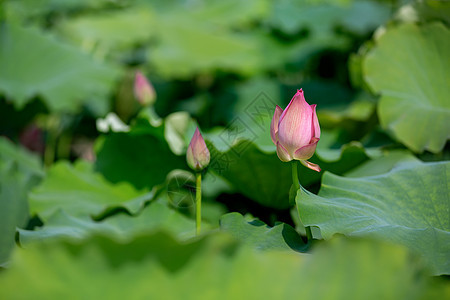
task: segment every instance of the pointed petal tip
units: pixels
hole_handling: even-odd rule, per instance
[[[300,98],[304,100],[306,102],[304,95],[304,93],[302,89],[298,89],[296,94],[295,94],[293,98]]]
[[[299,97],[297,96],[304,97],[303,94],[303,90],[301,89],[297,89],[297,91],[294,96],[294,98]]]
[[[201,144],[205,144],[206,145],[203,137],[200,131],[198,126],[197,126],[193,136],[191,140],[191,143],[195,143],[196,144],[200,142]]]

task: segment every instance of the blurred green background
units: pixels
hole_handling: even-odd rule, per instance
[[[95,120],[113,110],[126,124],[137,115],[139,108],[131,91],[135,70],[143,70],[155,87],[158,99],[155,108],[158,115],[164,117],[176,111],[187,111],[205,130],[218,126],[226,126],[263,94],[271,103],[285,106],[298,88],[303,88],[308,102],[317,104],[322,128],[327,129],[341,128],[336,147],[353,140],[361,140],[367,144],[386,141],[372,140],[377,132],[376,96],[382,89],[375,84],[367,85],[370,74],[369,66],[363,71],[362,60],[373,44],[372,35],[376,29],[382,34],[385,25],[400,23],[429,23],[435,21],[448,23],[448,5],[439,1],[361,1],[339,0],[277,1],[262,0],[240,1],[111,1],[3,0],[0,17],[2,21],[0,67],[0,133],[39,152],[43,152],[44,143],[58,144],[48,161],[60,158],[74,159],[82,154],[85,145],[97,137]],[[407,140],[406,144],[416,151],[430,150],[435,153],[442,149],[442,142],[430,143],[413,143]],[[389,65],[387,61],[383,71],[389,77]]]
[[[450,294],[448,279],[428,276],[450,274],[449,253],[448,188],[450,120],[450,2],[433,0],[281,0],[208,0],[0,0],[0,243],[0,267],[9,268],[11,252],[14,258],[10,271],[0,269],[0,299],[24,299],[71,294],[73,299],[142,297],[191,298],[288,298],[301,295],[306,299],[443,299]],[[268,131],[275,105],[284,107],[301,87],[309,104],[316,104],[322,133],[313,162],[319,164],[326,175],[302,168],[299,181],[312,193],[289,191],[292,185],[290,166],[278,160]],[[211,164],[204,177],[203,221],[206,235],[193,240],[193,176],[185,163],[185,150],[197,124],[201,128],[211,153]],[[142,71],[155,88],[157,99],[154,107],[141,107],[132,92],[136,71]],[[311,255],[295,252],[306,252],[303,224],[315,226],[313,236],[319,240]],[[335,233],[375,238],[366,240],[330,237]],[[382,202],[379,210],[369,209],[372,193]],[[26,281],[28,288],[17,293],[18,285]],[[286,252],[252,252],[253,248]],[[219,228],[235,238],[217,232]]]
[[[156,112],[163,117],[175,111],[188,111],[204,129],[227,124],[263,91],[274,103],[286,104],[298,88],[304,88],[308,102],[318,104],[319,111],[334,109],[341,112],[354,100],[363,98],[364,103],[354,108],[361,111],[357,117],[367,119],[371,117],[372,97],[361,93],[361,79],[358,70],[348,71],[357,67],[358,61],[351,54],[356,53],[377,27],[386,23],[403,3],[399,1],[270,1],[266,0],[236,1],[63,1],[2,1],[2,44],[0,89],[1,93],[1,134],[16,140],[33,121],[41,128],[46,126],[35,120],[41,115],[57,114],[62,118],[60,132],[71,131],[70,135],[92,138],[96,135],[93,119],[114,110],[125,123],[137,114],[138,107],[132,92],[132,83],[136,69],[143,70],[155,87],[158,97]],[[330,115],[330,123],[343,115]],[[361,137],[365,132],[360,130],[355,137]],[[333,125],[322,120],[322,126]],[[69,154],[57,153],[63,157]]]

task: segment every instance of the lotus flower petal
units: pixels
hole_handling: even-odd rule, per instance
[[[283,110],[277,104],[276,106],[273,118],[272,119],[270,129],[271,137],[274,144],[276,145],[277,141],[278,125],[280,117],[283,112]]]
[[[321,172],[321,169],[319,165],[309,162],[305,160],[300,160],[301,163],[308,168],[315,171],[320,172]]]
[[[202,136],[197,126],[195,132],[188,147],[186,155],[188,165],[192,169],[196,171],[200,171],[207,167],[210,161],[210,153]]]
[[[316,149],[318,141],[321,139],[317,138],[312,138],[310,144],[307,145],[300,148],[296,151],[295,152],[293,157],[297,160],[306,160],[312,157]]]
[[[292,157],[297,149],[308,144],[313,136],[312,115],[313,111],[308,103],[305,101],[302,90],[299,90],[281,115],[278,127],[278,140],[285,148]]]
[[[314,105],[311,105],[312,111],[313,109],[312,122],[313,123],[312,125],[314,130],[313,137],[320,138],[320,134],[321,134],[320,130],[320,126],[318,120],[316,112],[316,104],[312,104]]]
[[[287,162],[294,159],[299,160],[307,167],[320,172],[320,167],[314,164],[305,161],[312,157],[316,149],[318,141],[320,140],[320,127],[316,112],[316,104],[310,105],[306,102],[302,89],[299,89],[284,111],[277,105],[272,119],[270,128],[271,138],[277,149],[277,154],[280,160]]]
[[[287,150],[278,142],[277,143],[277,154],[280,160],[284,162],[288,162],[292,160],[292,158],[289,154]]]
[[[142,72],[138,71],[135,76],[134,89],[134,93],[136,98],[139,102],[140,104],[144,106],[148,106],[154,104],[154,103],[156,99],[156,94],[154,89],[152,85],[142,73]]]

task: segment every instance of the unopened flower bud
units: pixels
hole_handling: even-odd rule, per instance
[[[302,89],[299,89],[284,111],[278,106],[276,106],[270,129],[272,140],[277,147],[277,154],[280,159],[285,162],[293,160],[299,160],[302,164],[311,169],[320,172],[321,170],[318,165],[308,162],[307,159],[311,158],[315,151],[317,144],[320,139],[320,128],[316,112],[316,105],[309,105],[306,101]]]
[[[136,98],[142,106],[149,106],[153,105],[156,100],[156,94],[154,89],[152,85],[140,71],[138,71],[135,76],[134,89],[134,93]]]
[[[188,164],[190,168],[198,172],[202,170],[207,167],[210,161],[210,153],[202,136],[197,127],[188,147],[186,155]]]

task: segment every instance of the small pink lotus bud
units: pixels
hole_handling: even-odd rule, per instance
[[[287,162],[294,159],[299,160],[302,164],[311,169],[320,172],[321,170],[318,165],[308,162],[307,159],[311,158],[315,151],[317,144],[320,139],[320,128],[316,112],[316,105],[309,105],[306,101],[302,89],[299,89],[284,111],[278,106],[276,106],[270,129],[272,140],[277,147],[277,154],[280,160]]]
[[[154,89],[152,85],[140,71],[137,71],[135,76],[134,89],[135,96],[139,102],[142,106],[148,106],[153,105],[156,99],[156,94]]]
[[[186,155],[188,164],[190,168],[196,171],[200,171],[207,167],[210,161],[210,153],[202,136],[197,127],[188,147]]]

